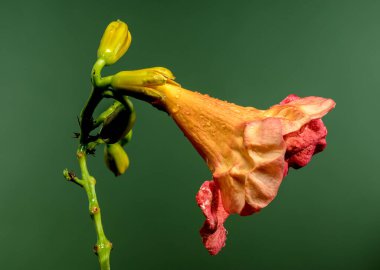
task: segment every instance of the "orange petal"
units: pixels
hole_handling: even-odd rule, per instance
[[[245,201],[246,203],[243,209],[239,214],[242,215],[249,215],[260,210],[269,204],[275,197],[283,178],[285,163],[284,158],[286,147],[282,134],[281,120],[273,118],[268,118],[261,121],[254,121],[248,124],[244,132],[244,142],[254,163],[254,167],[247,177],[245,184]]]
[[[244,145],[246,152],[245,156],[243,150],[241,154],[244,161],[234,166],[224,173],[214,173],[214,179],[220,187],[224,209],[231,214],[236,213],[243,215],[248,215],[258,211],[270,203],[274,198],[282,180],[285,166],[284,156],[286,148],[282,134],[281,120],[274,118],[266,118],[268,119],[253,121],[247,124],[244,131]]]
[[[328,99],[320,97],[310,96],[311,97],[301,98],[297,99],[285,104],[277,105],[272,106],[272,107],[264,112],[263,115],[267,117],[273,117],[281,119],[283,127],[283,135],[299,130],[305,124],[314,119],[317,119],[322,117],[335,107],[335,103],[332,99]]]
[[[332,109],[335,107],[335,102],[331,99],[322,98],[322,97],[309,96],[309,97],[302,98],[289,102],[288,105],[296,106],[297,107],[306,114],[312,119],[322,118],[325,115]]]

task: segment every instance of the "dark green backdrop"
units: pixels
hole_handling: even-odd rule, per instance
[[[225,223],[229,232],[227,245],[217,257],[210,257],[202,246],[198,231],[203,222],[203,217],[195,202],[195,195],[201,183],[211,177],[204,163],[170,118],[165,114],[140,101],[135,101],[138,120],[135,128],[134,139],[127,149],[131,159],[131,166],[126,175],[116,179],[104,168],[101,152],[90,161],[90,169],[99,181],[97,186],[107,234],[115,246],[110,259],[113,269],[292,269],[380,269],[380,161],[379,157],[380,1],[97,1],[6,1],[1,2],[0,17],[1,96],[0,101],[1,128],[0,175],[0,251],[1,269],[97,269],[97,261],[91,250],[96,238],[88,213],[85,193],[62,178],[62,169],[66,167],[77,169],[75,157],[76,141],[70,137],[78,128],[76,119],[90,91],[89,74],[103,30],[110,21],[119,18],[128,23],[133,37],[132,46],[124,58],[106,72],[163,65],[173,71],[183,86],[246,106],[265,108],[278,102],[292,92],[301,96],[316,95],[336,99],[337,107],[324,119],[329,131],[327,149],[299,172],[292,170],[283,183],[277,199],[259,214],[248,217],[233,216]]]

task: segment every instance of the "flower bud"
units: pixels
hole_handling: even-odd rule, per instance
[[[161,67],[153,67],[155,68],[139,69],[141,70],[123,71],[119,72],[113,76],[111,82],[111,86],[116,89],[127,89],[131,86],[153,86],[164,85],[168,80],[174,80],[174,76],[171,71],[165,68]]]
[[[106,65],[112,65],[122,57],[128,49],[130,45],[132,37],[128,30],[128,26],[123,22],[119,20],[110,23],[107,27],[101,39],[97,54],[98,59],[101,58],[105,60]]]
[[[123,148],[119,143],[115,143],[117,144],[109,144],[105,145],[104,152],[104,157],[106,165],[107,166],[109,170],[113,172],[115,176],[118,176],[122,174],[126,171],[129,166],[129,159],[127,154]]]
[[[107,116],[103,123],[103,126],[100,132],[100,138],[110,145],[117,142],[124,138],[132,128],[134,124],[136,117],[132,104],[128,99],[126,103],[127,107],[120,103],[114,110],[112,113]]]

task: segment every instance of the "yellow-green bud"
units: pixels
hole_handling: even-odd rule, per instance
[[[154,68],[139,69],[141,70],[123,71],[119,72],[113,76],[111,82],[111,86],[115,89],[127,89],[131,86],[152,86],[161,85],[165,84],[168,80],[174,80],[175,78],[171,71],[165,68],[161,67],[152,67]]]
[[[128,28],[127,24],[119,20],[110,23],[107,27],[102,37],[98,50],[97,55],[98,59],[101,58],[105,60],[106,65],[112,65],[122,57],[128,49],[130,45],[132,38]]]
[[[109,144],[105,145],[104,152],[104,157],[106,165],[107,166],[109,170],[113,172],[115,176],[118,176],[122,174],[126,171],[129,166],[129,159],[127,154],[119,143],[115,143],[117,144]]]
[[[110,145],[117,142],[124,138],[132,128],[135,122],[136,116],[132,104],[128,99],[126,103],[127,107],[120,103],[117,107],[116,107],[112,113],[107,116],[103,123],[103,127],[100,131],[100,138]]]

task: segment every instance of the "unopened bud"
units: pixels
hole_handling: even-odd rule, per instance
[[[156,86],[165,84],[169,80],[174,80],[174,76],[171,71],[165,68],[161,67],[152,67],[154,68],[140,69],[141,70],[123,71],[119,72],[113,76],[111,82],[111,86],[116,89],[127,89],[131,86]]]
[[[106,118],[103,123],[103,126],[100,132],[100,138],[110,145],[117,142],[124,138],[132,128],[134,124],[136,117],[132,104],[128,99],[125,105],[120,103]]]
[[[105,145],[104,154],[105,161],[106,165],[109,169],[111,171],[116,175],[114,176],[118,176],[122,174],[126,171],[129,166],[129,159],[127,154],[123,148],[119,143],[115,143],[117,144],[109,144]]]
[[[123,22],[119,20],[110,23],[107,27],[102,37],[98,50],[97,55],[98,59],[100,58],[104,59],[107,65],[112,65],[122,57],[128,49],[130,45],[132,38],[130,33],[128,30],[128,26]]]

